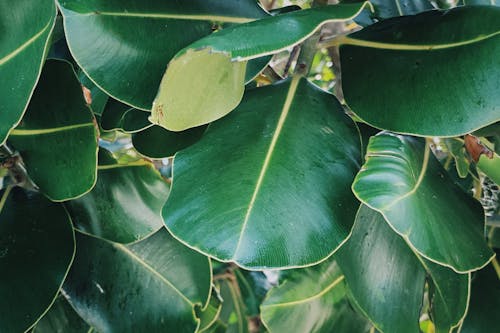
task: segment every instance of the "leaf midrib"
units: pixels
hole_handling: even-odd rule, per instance
[[[265,308],[278,307],[283,307],[301,304],[309,302],[319,298],[327,293],[335,287],[345,279],[345,275],[341,275],[334,280],[334,281],[319,292],[313,295],[303,299],[288,302],[271,304],[265,304],[261,306],[261,309]]]
[[[173,290],[179,295],[180,295],[183,300],[191,306],[194,306],[194,303],[185,295],[181,291],[175,287],[175,285],[158,272],[141,258],[137,256],[137,255],[122,244],[111,244],[116,248],[121,251],[122,251],[146,269],[152,273],[158,278],[166,285],[170,287]]]
[[[252,18],[235,16],[215,15],[200,15],[178,14],[156,13],[124,12],[112,12],[94,11],[96,12],[79,13],[74,16],[106,16],[121,17],[144,18],[167,19],[180,20],[203,21],[215,22],[232,23],[248,23],[257,19]]]
[[[500,30],[487,35],[480,35],[474,38],[458,42],[453,43],[439,44],[406,44],[388,43],[371,41],[359,39],[343,36],[338,38],[336,44],[341,45],[347,45],[380,49],[392,50],[411,51],[428,51],[445,49],[457,47],[464,46],[476,43],[492,38],[500,34]]]
[[[58,127],[41,129],[15,129],[10,132],[10,136],[29,136],[38,135],[51,134],[59,132],[68,131],[81,128],[88,127],[92,127],[95,125],[92,123],[81,123],[83,124],[78,124]]]
[[[31,45],[43,35],[46,31],[50,27],[53,20],[52,17],[51,18],[47,24],[38,32],[29,39],[14,50],[2,58],[0,60],[0,66],[4,65],[6,63],[11,60]]]
[[[263,163],[251,198],[244,218],[238,241],[235,248],[233,257],[236,257],[240,247],[246,228],[252,212],[253,208],[261,187],[274,152],[278,140],[290,110],[300,80],[300,76],[295,76],[292,80],[284,102],[278,122]]]

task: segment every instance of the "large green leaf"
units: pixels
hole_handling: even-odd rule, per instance
[[[500,283],[499,272],[495,270],[493,266],[489,266],[475,274],[472,284],[472,291],[468,314],[465,319],[461,332],[464,333],[481,333],[494,331],[498,326],[498,314],[500,310]]]
[[[305,266],[321,261],[341,245],[348,235],[358,204],[350,190],[350,185],[359,167],[360,155],[360,140],[354,123],[343,111],[341,106],[333,96],[317,88],[303,79],[297,77],[282,83],[248,91],[244,101],[234,113],[220,121],[211,124],[204,136],[198,143],[176,154],[173,165],[173,183],[170,197],[163,209],[164,222],[173,234],[191,247],[223,261],[233,261],[244,267],[256,268]]]
[[[74,234],[69,217],[61,204],[53,203],[39,194],[32,192],[26,192],[19,188],[8,188],[0,192],[0,311],[2,315],[0,322],[0,332],[23,332],[29,329],[48,309],[57,296],[58,291],[64,280],[73,259],[75,249]]]
[[[68,201],[66,204],[76,228],[84,232],[109,240],[122,243],[129,243],[142,239],[156,231],[162,226],[161,209],[168,197],[169,187],[155,168],[152,163],[142,160],[126,164],[119,164],[112,156],[103,156],[108,152],[102,151],[99,158],[98,179],[95,188],[79,199]]]
[[[300,333],[315,333],[324,332],[349,333],[353,332],[360,333],[370,333],[371,324],[359,314],[353,311],[346,298],[346,288],[343,275],[335,261],[332,258],[316,266],[292,271],[281,284],[270,291],[261,308],[263,323],[271,333],[289,332]]]
[[[211,33],[213,28],[222,25],[246,22],[263,17],[267,15],[254,0],[194,0],[172,1],[142,0],[59,0],[60,9],[63,13],[68,44],[75,59],[92,80],[106,92],[117,99],[140,109],[149,110],[168,62],[179,50],[198,39]]]
[[[385,333],[414,332],[419,333],[419,319],[423,296],[425,277],[425,271],[411,250],[404,241],[388,227],[381,215],[362,204],[356,219],[351,236],[336,256],[354,299],[360,308],[380,331]]]
[[[33,333],[89,333],[93,331],[90,326],[81,318],[77,314],[64,297],[59,296],[49,310],[36,325],[32,332]]]
[[[481,204],[469,196],[453,182],[432,153],[429,146],[421,139],[387,133],[370,138],[365,164],[357,176],[353,185],[353,191],[362,202],[383,214],[388,223],[399,234],[423,257],[451,268],[458,272],[467,272],[481,268],[492,258],[493,254],[486,244],[484,237],[484,213]]]
[[[25,110],[41,71],[43,62],[49,45],[49,37],[55,24],[56,8],[53,0],[39,0],[34,2],[30,0],[18,0],[14,1],[0,1],[0,78],[0,94],[1,98],[0,107],[0,144],[4,143],[11,129],[18,124]]]
[[[64,61],[48,60],[45,65],[41,77],[22,122],[11,133],[9,141],[20,153],[25,163],[29,175],[46,196],[55,201],[61,201],[77,197],[89,191],[95,185],[97,169],[97,134],[92,113],[83,99],[81,86],[70,64]]]
[[[194,306],[205,306],[210,296],[211,280],[210,264],[207,258],[185,247],[174,239],[163,229],[147,239],[128,246],[113,243],[77,233],[77,252],[74,264],[63,287],[64,295],[82,318],[102,333],[113,332],[194,332],[200,321],[194,317]]]
[[[500,57],[492,56],[500,53],[500,7],[472,6],[456,8],[445,12],[431,11],[412,16],[389,19],[370,26],[360,31],[338,40],[341,45],[342,83],[345,99],[356,115],[368,123],[376,127],[402,133],[409,133],[422,136],[459,136],[500,120]]]
[[[153,105],[151,121],[170,130],[180,131],[208,123],[224,116],[236,107],[241,101],[244,91],[246,61],[278,52],[303,41],[313,34],[323,23],[345,21],[356,16],[369,3],[359,3],[329,6],[291,12],[232,27],[211,35],[192,44],[178,53],[170,62]]]

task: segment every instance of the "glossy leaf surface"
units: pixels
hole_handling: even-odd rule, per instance
[[[77,252],[74,264],[63,287],[65,296],[82,318],[102,333],[114,332],[194,332],[199,323],[194,314],[194,305],[206,305],[210,294],[211,282],[210,264],[207,258],[190,250],[175,240],[163,229],[152,236],[140,242],[127,246],[109,242],[77,233]]]
[[[0,192],[0,310],[2,314],[0,325],[0,332],[24,332],[34,324],[48,309],[56,297],[73,259],[75,248],[74,235],[70,219],[62,205],[51,202],[39,194],[32,192],[26,192],[19,188],[8,188]]]
[[[372,322],[377,329],[385,333],[413,332],[419,333],[419,324],[420,309],[422,305],[425,271],[416,257],[404,240],[390,229],[381,215],[366,206],[362,205],[356,218],[351,237],[339,251],[336,256],[340,266],[345,275],[345,279],[357,304]]]
[[[48,60],[45,65],[42,74],[27,111],[20,125],[13,130],[8,141],[19,151],[25,163],[29,175],[44,194],[52,200],[59,201],[75,198],[89,191],[95,185],[97,169],[97,134],[92,113],[85,103],[82,94],[82,89],[70,64],[64,61]]]
[[[352,310],[346,298],[346,288],[343,275],[335,261],[332,258],[316,266],[292,271],[281,284],[270,291],[261,307],[263,323],[270,333],[288,332],[305,333],[333,332],[344,333],[354,332],[363,333],[370,332],[371,324],[363,317]]]
[[[89,77],[110,95],[117,99],[140,109],[150,110],[162,76],[169,61],[179,50],[198,39],[210,34],[215,24],[226,25],[251,21],[268,15],[252,0],[194,0],[172,1],[140,0],[93,0],[84,2],[76,0],[60,0],[59,4],[64,17],[67,40],[73,56]]]
[[[120,164],[111,156],[99,159],[98,178],[96,185],[89,193],[75,200],[69,201],[66,204],[76,228],[86,233],[109,240],[121,243],[130,243],[146,237],[162,227],[161,209],[168,197],[169,187],[151,163],[144,160],[140,160],[129,164]],[[100,157],[107,152],[101,151]]]
[[[81,318],[78,315],[63,296],[59,296],[49,310],[37,324],[33,330],[33,333],[89,333],[93,329]]]
[[[484,213],[480,204],[468,195],[452,181],[430,150],[429,145],[424,144],[424,140],[410,137],[385,133],[371,138],[369,144],[365,163],[354,182],[353,191],[362,202],[382,213],[387,221],[395,231],[408,241],[415,250],[424,257],[430,260],[452,268],[458,272],[465,272],[482,268],[492,257],[493,253],[487,246],[483,236],[484,220]]]
[[[45,56],[49,45],[49,37],[54,26],[56,15],[56,8],[53,0],[40,0],[34,2],[30,0],[20,0],[12,2],[2,1],[0,5],[0,20],[1,24],[0,35],[0,97],[0,143],[3,144],[7,138],[8,134],[19,122],[24,112],[40,74]]]
[[[360,154],[360,139],[354,124],[344,113],[340,105],[333,96],[320,90],[299,77],[278,84],[248,91],[244,101],[233,114],[211,125],[198,143],[176,154],[173,165],[173,183],[170,197],[163,209],[163,217],[168,228],[173,234],[191,247],[224,261],[233,261],[244,267],[289,267],[309,265],[323,259],[335,250],[347,237],[358,205],[350,190],[353,177],[359,168]]]
[[[345,21],[354,18],[368,3],[353,4],[337,5],[291,12],[232,27],[197,41],[177,54],[168,67],[153,105],[151,121],[172,131],[179,131],[209,123],[224,116],[235,108],[241,101],[244,91],[246,61],[251,59],[278,52],[301,42],[311,35],[323,24],[329,22]],[[197,76],[197,81],[191,78]]]
[[[373,126],[391,131],[426,136],[459,136],[500,120],[500,57],[491,56],[500,53],[500,7],[472,6],[456,8],[445,12],[431,11],[412,16],[389,19],[373,25],[339,40],[342,68],[342,84],[346,101],[356,115]]]

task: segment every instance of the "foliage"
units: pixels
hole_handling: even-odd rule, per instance
[[[494,255],[500,247],[500,10],[493,1],[334,1],[311,1],[199,0],[169,1],[143,0],[22,0],[0,3],[0,185],[0,332],[424,332],[497,332],[500,267]]]

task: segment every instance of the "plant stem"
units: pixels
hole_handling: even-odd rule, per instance
[[[321,27],[313,35],[303,42],[300,48],[300,53],[298,57],[297,62],[294,73],[298,75],[306,76],[308,74],[315,55],[317,51],[317,46],[320,40],[321,32]],[[326,0],[313,0],[311,7],[315,7],[327,5],[328,1]]]

